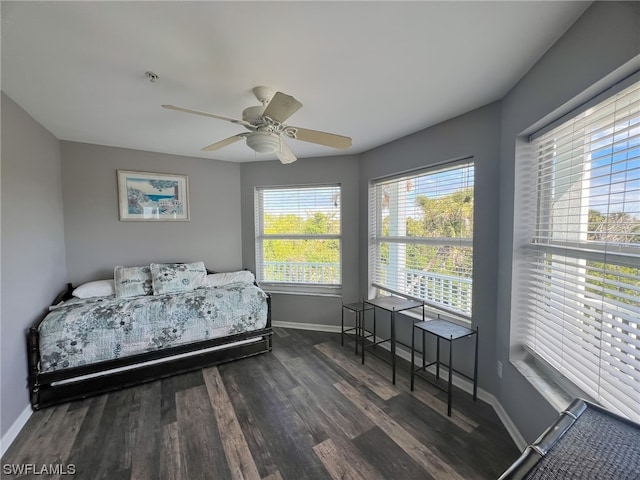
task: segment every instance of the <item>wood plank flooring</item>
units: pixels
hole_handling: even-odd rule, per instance
[[[200,480],[205,479],[297,480],[304,479],[431,479],[438,480],[495,479],[520,455],[518,450],[490,406],[460,391],[455,391],[453,417],[446,416],[446,394],[417,379],[415,392],[409,392],[408,363],[399,363],[397,386],[390,383],[390,366],[371,355],[363,367],[350,342],[341,348],[339,334],[275,329],[274,352],[35,412],[2,459],[3,478],[35,478]],[[59,464],[75,467],[75,475],[7,475],[7,465],[33,464],[37,467]]]

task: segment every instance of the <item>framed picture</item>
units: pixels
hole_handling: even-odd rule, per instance
[[[121,221],[189,221],[189,204],[188,177],[184,175],[165,174],[117,170],[118,182],[119,212]]]

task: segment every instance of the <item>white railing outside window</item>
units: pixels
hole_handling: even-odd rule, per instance
[[[340,283],[340,264],[336,263],[300,262],[293,263],[287,262],[264,261],[263,264],[263,282],[305,283],[334,284]]]
[[[441,306],[451,310],[471,316],[472,283],[472,279],[455,276],[433,273],[409,269],[400,270],[400,273],[403,278],[403,292],[409,296],[422,299],[429,303]],[[384,280],[388,278],[391,270],[383,267],[382,272],[383,283],[389,283]]]

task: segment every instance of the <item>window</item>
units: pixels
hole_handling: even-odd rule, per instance
[[[640,421],[640,82],[636,82],[603,100],[591,102],[571,118],[532,138],[529,144],[530,154],[520,157],[517,170],[515,239],[512,318],[523,323],[514,328],[516,344],[598,402],[636,421]]]
[[[256,252],[257,274],[259,282],[272,290],[277,290],[281,287],[290,292],[315,293],[336,293],[341,284],[341,188],[338,184],[321,186],[269,187],[255,188]]]
[[[472,310],[474,167],[471,160],[468,159],[405,175],[374,181],[370,188],[370,238],[369,245],[371,284],[385,292],[398,294],[405,297],[420,299],[435,307],[470,319]]]

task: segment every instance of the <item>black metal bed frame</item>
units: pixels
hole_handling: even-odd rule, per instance
[[[33,410],[129,387],[135,385],[210,366],[269,352],[272,351],[271,296],[267,294],[268,315],[265,328],[252,331],[129,356],[84,366],[65,369],[48,373],[41,373],[39,369],[40,360],[39,337],[38,327],[46,315],[44,315],[30,327],[27,333],[28,385],[31,403]],[[57,296],[52,305],[71,298],[74,287],[69,283],[64,291]],[[245,342],[233,346],[235,342]],[[91,375],[88,379],[80,377]]]
[[[630,446],[637,445],[640,438],[640,424],[623,417],[587,400],[576,398],[538,438],[535,442],[526,447],[518,459],[500,476],[498,480],[522,480],[530,478],[560,479],[565,478],[593,478],[605,478],[613,480],[619,478],[639,478],[631,475],[640,471],[640,465],[637,454],[632,457],[624,455],[629,453]],[[601,442],[612,441],[603,431],[603,423],[585,430],[590,430],[593,437],[597,437],[599,442],[590,444],[591,451],[582,450],[577,457],[565,458],[561,455],[554,465],[540,466],[543,460],[555,454],[555,449],[564,439],[566,434],[580,421],[580,417],[589,409],[599,413],[606,419],[606,424],[615,425],[626,425],[632,433],[633,438],[616,438],[613,448],[605,449],[610,453],[600,452],[603,448]],[[578,471],[587,460],[597,464],[599,470]],[[624,474],[620,477],[614,474],[615,470],[610,468],[615,463]],[[593,457],[598,459],[593,462]]]

